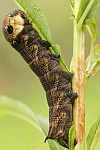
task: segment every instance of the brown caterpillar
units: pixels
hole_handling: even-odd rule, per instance
[[[31,23],[25,13],[20,10],[14,10],[14,11],[7,15],[3,22],[3,32],[6,39],[11,45],[11,46],[17,50],[29,65],[32,70],[39,78],[41,82],[46,93],[47,100],[49,107],[49,131],[47,136],[44,140],[51,139],[56,140],[59,144],[67,148],[69,147],[68,144],[68,136],[69,130],[72,125],[73,118],[72,117],[73,103],[75,99],[76,99],[78,95],[72,91],[71,82],[72,78],[72,74],[70,72],[66,72],[61,68],[59,60],[60,56],[59,54],[52,54],[49,49],[50,45],[51,46],[49,42],[42,40],[37,31],[33,28]],[[76,145],[76,140],[74,142]]]

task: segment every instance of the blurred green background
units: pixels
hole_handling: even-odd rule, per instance
[[[2,31],[2,22],[6,14],[10,12],[14,9],[18,8],[16,4],[11,0],[0,0],[0,95],[5,95],[10,97],[21,101],[28,105],[34,112],[36,114],[38,114],[48,118],[48,108],[45,96],[45,93],[38,79],[18,53],[7,43],[3,36]],[[60,45],[62,50],[62,55],[65,62],[69,67],[72,55],[73,27],[73,22],[70,18],[70,14],[71,12],[69,4],[67,0],[49,0],[51,1],[43,0],[37,0],[42,8],[46,16],[51,29],[54,42]],[[43,143],[45,137],[41,134],[29,124],[17,118],[8,116],[0,118],[0,150],[31,150],[34,148],[38,150],[42,150],[46,150],[48,145]],[[97,118],[100,112],[100,70],[95,76],[90,79],[87,85],[85,95],[86,117],[86,134],[87,134],[91,126]],[[100,8],[95,16],[97,24],[97,28],[98,32],[97,39],[96,43],[100,43]],[[89,51],[90,38],[86,31],[86,55],[88,55]],[[96,147],[96,150],[99,150],[100,146],[100,139]]]

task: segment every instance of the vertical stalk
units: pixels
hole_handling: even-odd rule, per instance
[[[75,101],[73,108],[73,115],[75,127],[75,136],[78,142],[76,146],[75,145],[75,150],[84,150],[84,146],[85,132],[85,127],[84,129],[85,123],[85,116],[84,99],[85,82],[85,69],[84,65],[85,59],[85,46],[84,48],[85,42],[85,38],[84,27],[81,27],[79,30],[77,27],[77,22],[75,19],[74,23],[74,27],[73,46],[73,58],[71,66],[74,73],[75,73],[73,79],[73,91],[77,92],[78,93],[78,97]],[[75,0],[74,13],[76,17],[79,8],[80,0]]]

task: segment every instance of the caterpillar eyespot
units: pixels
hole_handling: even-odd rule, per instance
[[[47,139],[51,139],[55,140],[61,145],[67,148],[69,148],[68,143],[68,136],[69,130],[72,125],[73,117],[72,118],[73,104],[74,100],[78,97],[77,93],[73,93],[71,85],[72,75],[70,72],[65,72],[61,67],[59,62],[60,56],[59,54],[52,54],[49,49],[50,45],[51,46],[49,42],[47,41],[42,40],[37,31],[33,28],[31,23],[27,17],[25,13],[20,10],[15,10],[6,16],[3,22],[3,32],[6,39],[11,45],[11,46],[19,52],[24,59],[29,65],[29,66],[32,70],[39,78],[42,85],[46,93],[47,100],[49,108],[49,131],[47,136],[45,139],[45,143]],[[74,142],[76,146],[76,139]]]

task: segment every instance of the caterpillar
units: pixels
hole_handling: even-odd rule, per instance
[[[47,139],[49,139],[56,140],[58,143],[64,147],[69,148],[68,143],[68,136],[69,130],[72,125],[73,119],[72,115],[73,109],[73,104],[74,100],[78,97],[78,94],[73,92],[71,83],[72,79],[72,73],[68,72],[65,72],[60,65],[60,55],[58,54],[52,54],[49,49],[51,46],[49,42],[44,40],[40,37],[38,33],[32,26],[32,24],[28,17],[23,11],[19,10],[14,10],[5,17],[2,28],[3,29],[3,33],[6,39],[11,45],[15,50],[17,50],[24,59],[29,65],[29,66],[32,70],[39,78],[42,85],[46,93],[47,100],[49,108],[49,131],[47,136],[45,139],[45,143]],[[75,138],[74,143],[75,146],[77,142]]]

